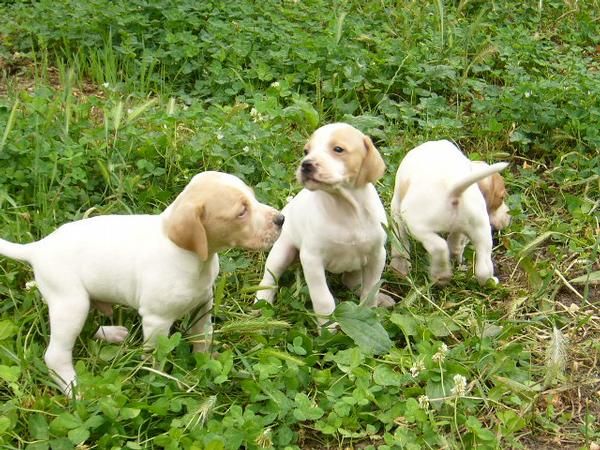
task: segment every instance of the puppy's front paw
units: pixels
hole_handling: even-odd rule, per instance
[[[376,303],[378,307],[392,308],[395,306],[395,302],[389,295],[379,292],[376,297]]]
[[[450,281],[452,276],[452,272],[450,271],[443,271],[441,272],[431,273],[431,278],[433,283],[440,286],[446,286]]]
[[[193,351],[197,353],[207,353],[213,341],[209,338],[206,339],[199,339],[193,342]]]
[[[390,267],[400,276],[403,277],[407,277],[410,271],[411,267],[409,260],[404,258],[398,257],[393,257],[390,263]]]
[[[499,280],[498,278],[494,276],[489,276],[491,277],[482,278],[484,277],[478,278],[478,281],[481,287],[482,286],[494,287],[498,285],[499,285]]]
[[[128,335],[128,329],[122,326],[101,326],[94,335],[95,338],[111,343],[120,343],[124,342]]]
[[[270,304],[273,304],[275,295],[275,288],[273,287],[266,287],[262,289],[257,291],[255,296],[254,303],[255,304],[261,301],[264,301]]]

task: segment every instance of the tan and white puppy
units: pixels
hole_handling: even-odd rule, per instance
[[[393,220],[396,224],[402,249],[393,248],[391,267],[405,277],[409,270],[407,232],[421,242],[431,257],[430,275],[433,281],[442,284],[448,282],[452,275],[450,256],[461,263],[464,248],[469,239],[474,243],[476,253],[475,274],[480,284],[484,284],[490,279],[497,283],[491,258],[492,246],[492,226],[499,230],[509,224],[510,218],[504,199],[506,195],[504,183],[498,172],[509,165],[503,162],[491,165],[481,162],[472,162],[452,143],[446,140],[427,142],[411,150],[402,161],[397,171],[391,207]],[[448,233],[447,242],[438,233]]]
[[[297,171],[297,180],[306,187],[292,199],[282,211],[286,218],[281,234],[267,258],[264,276],[260,284],[265,289],[258,291],[256,299],[273,303],[277,281],[286,268],[299,256],[314,309],[322,325],[335,308],[335,300],[327,285],[325,272],[344,273],[343,282],[351,288],[361,285],[360,300],[373,306],[377,303],[387,306],[393,305],[391,298],[377,291],[386,256],[385,249],[386,233],[381,224],[387,224],[385,211],[373,184],[384,174],[385,164],[370,138],[346,123],[333,123],[321,127],[312,134],[304,149],[305,155]]]
[[[262,249],[270,247],[280,234],[283,216],[274,209],[257,201],[251,189],[235,176],[217,172],[206,172],[196,175],[167,209],[159,215],[104,215],[65,224],[43,239],[29,244],[16,244],[0,239],[0,254],[32,264],[37,286],[48,305],[50,324],[50,340],[45,356],[46,363],[63,392],[69,393],[77,381],[72,361],[72,352],[75,341],[81,331],[91,306],[107,313],[112,313],[112,304],[118,303],[137,309],[142,319],[145,347],[152,348],[158,336],[167,336],[174,320],[200,306],[199,319],[192,327],[191,333],[205,338],[194,346],[194,351],[205,351],[209,345],[212,332],[210,313],[213,299],[213,285],[219,271],[218,252],[231,247]],[[95,336],[113,342],[123,341],[128,334],[125,327],[104,327],[99,329]]]

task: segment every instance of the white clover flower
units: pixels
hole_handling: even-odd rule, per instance
[[[244,148],[242,149],[244,153],[248,153],[250,149],[248,146],[244,146],[246,147],[242,147]]]
[[[264,116],[254,108],[252,108],[250,112],[250,114],[254,122],[259,122],[264,120]]]
[[[526,91],[524,95],[525,95],[526,98],[529,98],[531,95],[531,91]]]
[[[451,393],[456,396],[460,397],[465,395],[467,390],[466,388],[467,384],[467,380],[466,379],[463,375],[458,374],[453,377],[454,385],[455,386],[451,389]]]
[[[216,136],[218,140],[222,140],[224,136],[222,133],[218,132],[216,135]]]
[[[272,439],[272,435],[271,428],[266,428],[256,437],[255,441],[258,447],[263,448],[270,448],[273,446]]]
[[[448,351],[448,346],[444,343],[442,343],[442,344],[436,353],[432,356],[432,360],[437,363],[439,363],[443,362]]]
[[[422,370],[426,370],[423,362],[421,359],[417,359],[410,369],[411,375],[413,378],[417,377]]]
[[[107,88],[111,85],[107,82],[105,82],[104,84],[103,82],[103,87],[106,88]]]
[[[277,81],[271,83],[271,87],[278,88],[280,87],[280,83]]]
[[[427,395],[422,395],[418,397],[418,399],[419,407],[425,410],[428,410],[430,405],[430,403],[429,399]]]
[[[35,280],[31,280],[25,283],[25,289],[26,291],[30,291],[32,289],[37,287],[37,284]]]

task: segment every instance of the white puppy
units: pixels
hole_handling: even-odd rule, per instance
[[[405,277],[409,271],[407,231],[424,245],[431,258],[430,274],[433,281],[442,284],[448,282],[452,274],[449,255],[461,263],[463,250],[468,238],[474,243],[476,254],[475,273],[479,283],[484,284],[489,279],[499,282],[493,275],[491,225],[498,229],[505,227],[509,222],[508,208],[503,201],[506,194],[503,180],[497,173],[506,167],[508,163],[497,163],[490,166],[481,162],[472,162],[453,144],[446,140],[427,142],[411,150],[402,161],[397,172],[391,208],[403,250],[392,248],[392,268]],[[447,243],[438,233],[448,233]]]
[[[348,124],[335,123],[321,127],[313,133],[304,149],[305,155],[297,171],[297,179],[306,187],[288,203],[282,212],[286,218],[281,234],[267,258],[264,276],[260,285],[265,289],[258,291],[256,299],[272,303],[276,292],[275,286],[281,274],[299,256],[314,309],[322,325],[335,308],[335,299],[328,288],[325,272],[344,273],[343,281],[350,288],[361,285],[360,298],[373,306],[378,303],[388,306],[393,305],[392,299],[376,291],[385,263],[385,249],[386,233],[381,224],[387,224],[385,211],[373,184],[384,174],[385,164],[370,138]]]
[[[0,240],[0,253],[11,258],[25,261],[32,265],[38,287],[48,305],[50,324],[50,340],[44,359],[64,393],[69,393],[77,380],[72,361],[72,349],[85,321],[91,305],[106,313],[112,312],[112,304],[117,303],[137,308],[142,320],[145,347],[152,348],[158,336],[167,336],[174,321],[199,306],[199,319],[192,327],[191,333],[206,339],[194,345],[194,351],[205,351],[209,345],[212,329],[210,317],[213,295],[213,284],[219,272],[218,251],[233,247],[261,249],[270,247],[279,235],[284,217],[274,209],[257,201],[250,188],[235,176],[217,172],[205,172],[195,176],[170,206],[160,215],[106,215],[67,223],[40,241],[22,245]],[[122,327],[101,327],[96,336],[114,342],[125,340],[128,331]]]

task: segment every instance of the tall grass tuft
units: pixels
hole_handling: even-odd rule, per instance
[[[544,383],[547,386],[551,384],[556,380],[564,376],[567,358],[567,339],[558,327],[553,327],[552,334],[546,352],[545,364],[546,372]]]
[[[6,144],[10,132],[14,126],[16,117],[17,109],[18,111],[19,102],[18,98],[15,98],[15,101],[11,110],[0,144],[0,154]]]

